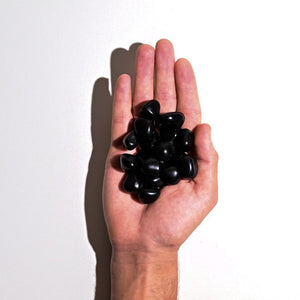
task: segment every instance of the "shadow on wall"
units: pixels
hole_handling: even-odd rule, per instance
[[[91,132],[93,147],[89,163],[88,174],[87,172],[85,191],[85,212],[88,236],[89,241],[95,252],[96,256],[96,279],[95,296],[94,300],[110,300],[110,269],[111,247],[104,218],[102,203],[102,184],[104,173],[105,162],[110,143],[112,103],[116,80],[121,74],[126,73],[130,75],[132,79],[132,88],[133,88],[135,68],[135,62],[136,52],[141,43],[133,43],[128,50],[122,48],[118,48],[113,51],[111,55],[111,86],[112,96],[109,90],[109,79],[101,77],[95,81],[92,95],[91,112]]]

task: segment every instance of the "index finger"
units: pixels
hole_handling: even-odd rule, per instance
[[[111,131],[111,138],[112,146],[114,146],[114,142],[124,135],[127,132],[129,124],[132,118],[131,107],[132,109],[131,94],[131,77],[127,74],[122,74],[118,79],[116,85],[114,98],[113,105]]]

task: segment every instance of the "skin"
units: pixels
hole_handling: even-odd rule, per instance
[[[136,62],[136,74],[133,93],[131,93],[131,78],[126,74],[122,74],[118,79],[116,86],[113,108],[111,146],[107,157],[103,188],[103,201],[105,216],[113,251],[111,263],[112,285],[111,289],[112,299],[177,299],[177,256],[179,248],[217,203],[218,196],[217,173],[218,155],[211,141],[211,127],[207,124],[201,123],[201,113],[195,76],[191,65],[187,59],[180,59],[175,62],[173,45],[166,38],[157,42],[155,49],[151,46],[144,44],[138,48]],[[128,130],[132,130],[132,119],[138,116],[139,110],[142,104],[154,98],[161,103],[161,113],[175,111],[182,112],[185,116],[185,122],[183,127],[194,131],[195,137],[195,149],[193,154],[198,164],[198,174],[193,181],[181,180],[177,185],[164,187],[157,201],[149,205],[141,204],[129,194],[122,191],[120,183],[124,177],[124,173],[120,169],[117,162],[121,154],[125,151],[121,144],[122,138]]]

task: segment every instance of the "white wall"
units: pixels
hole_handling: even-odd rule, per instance
[[[86,177],[92,148],[91,131],[91,103],[94,84],[99,77],[110,78],[110,57],[115,48],[127,49],[136,42],[153,44],[160,38],[168,38],[174,43],[176,58],[185,57],[192,62],[197,76],[204,120],[212,125],[214,142],[220,156],[219,179],[219,204],[180,249],[180,299],[187,300],[211,299],[216,300],[249,299],[265,300],[300,299],[299,276],[300,265],[299,172],[300,166],[299,127],[300,78],[299,1],[238,0],[220,1],[116,1],[20,1],[1,1],[0,16],[1,49],[0,88],[1,107],[0,112],[0,195],[1,201],[0,230],[1,234],[0,261],[0,300],[51,300],[56,299],[71,300],[94,299],[96,257],[87,237],[86,212],[90,228],[89,234],[100,260],[104,261],[108,252],[100,209],[96,212],[102,171],[96,166],[86,188]],[[103,164],[103,150],[98,149],[101,156],[93,165]],[[94,120],[108,129],[107,120],[97,120],[94,115]],[[98,93],[105,91],[105,81],[101,80]],[[104,113],[98,104],[97,110],[102,117]],[[109,113],[109,104],[102,109]]]

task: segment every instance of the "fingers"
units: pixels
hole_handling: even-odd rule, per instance
[[[160,101],[162,113],[169,112],[177,110],[185,114],[186,120],[183,126],[192,130],[201,122],[201,111],[199,101],[195,76],[191,64],[185,59],[180,59],[174,64],[174,51],[172,43],[165,38],[157,42],[155,51],[152,46],[144,44],[139,47],[137,53],[135,82],[132,102],[133,108],[133,115],[137,118],[142,103],[148,100],[155,98]],[[128,75],[124,74],[119,78],[116,87],[115,101],[113,113],[113,119],[112,136],[113,140],[125,133],[131,118],[130,91],[130,79]],[[154,86],[154,94],[153,91],[153,84]]]
[[[136,62],[135,82],[134,86],[133,99],[133,113],[134,117],[137,117],[139,113],[140,105],[144,101],[153,99],[153,85],[154,67],[155,51],[153,47],[149,45],[144,44],[139,47],[137,51]]]
[[[132,104],[131,99],[131,77],[127,74],[122,74],[118,79],[116,84],[112,115],[112,132],[111,136],[112,138],[112,142],[116,140],[126,133],[128,129],[128,124],[132,118],[131,107]]]
[[[170,41],[163,39],[157,42],[155,52],[155,86],[154,97],[160,102],[161,106],[161,113],[175,111],[176,107],[176,94],[174,72],[174,61],[175,63],[174,55],[174,51],[173,46]]]
[[[175,76],[177,96],[177,106],[176,110],[183,113],[185,116],[185,122],[183,126],[188,129],[193,130],[197,124],[201,124],[201,111],[200,107],[196,81],[194,73],[191,65],[188,60],[184,59],[179,59],[175,64]]]

